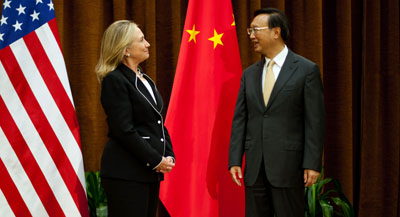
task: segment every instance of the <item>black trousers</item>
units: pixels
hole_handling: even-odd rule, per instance
[[[267,178],[264,167],[263,162],[256,182],[253,186],[245,186],[245,201],[246,205],[245,210],[245,217],[275,217],[298,217],[304,217],[305,212],[304,203],[305,203],[304,196],[304,187],[294,188],[279,188],[271,186]]]
[[[104,189],[107,198],[108,208],[108,217],[155,217],[158,205],[159,199],[159,192],[160,182],[146,183],[131,181],[105,178],[101,178],[101,183]]]

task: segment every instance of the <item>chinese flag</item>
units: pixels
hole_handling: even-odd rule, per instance
[[[167,175],[161,185],[160,197],[171,217],[244,217],[244,188],[236,186],[232,180],[228,168],[228,155],[231,126],[242,71],[232,8],[231,0],[190,0],[188,7],[185,25],[183,32],[179,58],[166,120],[166,125],[170,134],[176,158],[176,167]]]

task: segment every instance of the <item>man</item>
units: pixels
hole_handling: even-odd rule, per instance
[[[318,66],[314,63],[296,54],[287,48],[285,44],[289,34],[287,16],[278,9],[268,8],[257,10],[248,32],[254,46],[254,50],[263,55],[263,59],[249,67],[243,73],[232,125],[229,158],[229,168],[234,182],[241,187],[241,171],[243,155],[245,154],[245,164],[244,177],[246,208],[246,217],[270,216],[287,217],[304,216],[304,188],[315,183],[320,173],[323,143],[325,130],[325,113],[323,89]]]

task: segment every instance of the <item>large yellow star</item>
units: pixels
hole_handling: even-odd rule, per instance
[[[223,33],[219,34],[217,33],[215,29],[214,30],[214,36],[208,39],[209,40],[214,42],[214,50],[218,44],[223,45],[222,40],[221,42],[222,35],[223,37]]]
[[[193,29],[191,30],[186,30],[190,35],[189,41],[188,41],[189,43],[192,39],[196,44],[196,35],[200,33],[200,31],[196,31],[195,29],[195,25],[193,25]]]

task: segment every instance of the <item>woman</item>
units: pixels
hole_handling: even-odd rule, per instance
[[[153,81],[145,74],[140,71],[139,64],[149,58],[149,49],[150,44],[146,41],[142,32],[134,22],[125,20],[115,22],[108,27],[103,36],[99,61],[96,67],[97,75],[101,83],[101,102],[105,112],[109,129],[108,135],[109,139],[105,146],[101,162],[100,174],[102,183],[108,202],[109,217],[118,216],[129,217],[133,216],[144,217],[154,217],[157,209],[160,183],[163,179],[163,174],[170,172],[175,165],[175,161],[170,138],[164,124],[161,112],[163,108],[163,101]]]

